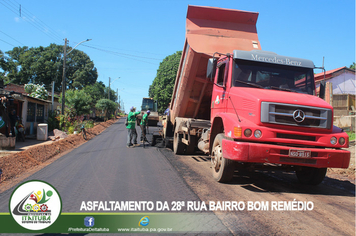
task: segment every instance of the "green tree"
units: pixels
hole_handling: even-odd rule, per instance
[[[104,98],[105,98],[105,86],[103,82],[101,81],[97,82],[96,82],[93,84],[85,86],[83,90],[86,92],[84,93],[90,94],[92,98],[92,106],[95,106],[96,102],[101,99]]]
[[[350,68],[355,70],[355,63],[354,61],[352,65],[350,65]]]
[[[46,48],[41,46],[36,48],[20,47],[16,47],[6,53],[8,56],[8,65],[5,71],[7,75],[7,82],[12,82],[18,84],[34,83],[39,84],[44,84],[48,90],[51,86],[52,81],[55,81],[55,89],[58,93],[62,88],[63,60],[62,56],[63,52],[63,46],[54,44],[52,44]],[[71,53],[67,55],[66,66],[67,89],[80,89],[90,84],[94,84],[98,76],[97,70],[87,54],[81,51],[75,49]],[[68,46],[67,51],[72,50]]]
[[[84,92],[86,91],[82,90],[78,90],[70,89],[72,90],[67,90],[65,94],[65,104],[67,107],[75,109],[75,112],[77,116],[88,114],[90,113],[92,99],[90,95]],[[61,103],[62,101],[62,97],[61,95],[60,102]]]
[[[163,113],[166,108],[171,100],[172,95],[175,82],[176,75],[178,70],[180,59],[183,51],[179,51],[174,54],[168,56],[161,62],[155,78],[149,88],[149,97],[153,98],[153,99],[157,100],[158,104],[158,112]]]
[[[7,74],[4,72],[8,70],[8,63],[4,54],[0,49],[0,79],[3,80],[5,79],[5,75]]]
[[[88,55],[81,51],[74,49],[67,57],[67,69],[66,74],[67,80],[67,84],[69,88],[81,89],[88,85],[93,84],[96,82],[98,75],[97,70],[94,66],[93,60],[92,62]]]
[[[105,89],[104,98],[108,98],[109,93],[110,91],[110,100],[114,102],[117,100],[117,96],[115,91],[110,88],[110,89],[109,91],[109,87],[106,87]]]
[[[108,94],[109,88],[105,86],[103,82],[101,81],[97,82],[93,83],[95,84],[85,86],[84,89],[84,90],[86,93],[91,95],[92,99],[93,106],[95,106],[96,102],[101,99],[108,98]],[[114,102],[117,100],[117,96],[114,90],[110,89],[110,100]]]
[[[108,99],[101,99],[96,103],[95,107],[100,110],[103,110],[106,117],[108,118],[110,114],[112,114],[118,108],[118,104],[117,103],[112,101]]]

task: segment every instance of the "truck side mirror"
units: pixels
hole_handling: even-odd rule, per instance
[[[213,58],[210,58],[208,61],[207,68],[207,72],[206,77],[210,79],[212,81],[214,80],[215,76],[217,63],[217,59]]]
[[[321,81],[320,83],[320,87],[319,96],[320,98],[325,99],[325,95],[326,85],[325,81]]]

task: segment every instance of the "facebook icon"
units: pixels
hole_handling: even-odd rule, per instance
[[[93,227],[94,225],[94,217],[85,217],[84,221],[84,225],[87,227]]]

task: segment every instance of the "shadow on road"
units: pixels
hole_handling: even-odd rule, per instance
[[[227,184],[239,185],[249,191],[260,192],[269,192],[283,193],[281,192],[291,193],[312,194],[336,196],[346,196],[355,197],[355,185],[349,181],[344,181],[327,177],[325,177],[324,181],[320,184],[316,186],[300,184],[297,179],[296,175],[292,172],[280,171],[264,171],[258,170],[256,171],[246,171],[242,172],[236,171],[233,180]]]
[[[276,169],[270,170],[266,170],[253,170],[235,171],[233,180],[225,184],[228,185],[238,185],[245,189],[255,192],[282,193],[290,193],[313,194],[335,196],[346,196],[355,197],[355,185],[349,181],[345,181],[326,177],[322,183],[316,186],[300,184],[296,176],[294,171],[285,171]],[[202,165],[201,168],[209,168],[210,170],[206,177],[208,178],[212,178],[211,172],[210,157],[205,155],[179,155],[180,158],[184,158],[186,160],[193,160],[198,165]],[[162,150],[162,153],[179,169],[181,165],[185,166],[184,169],[185,172],[189,171],[193,172],[185,162],[181,162],[173,152],[169,150]],[[190,175],[195,175],[194,173],[190,173]]]

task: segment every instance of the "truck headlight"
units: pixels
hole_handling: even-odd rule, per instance
[[[333,146],[334,145],[337,143],[337,138],[336,137],[332,137],[330,140],[330,142]]]
[[[246,137],[250,137],[252,134],[252,130],[250,129],[245,129],[244,134]]]
[[[261,138],[262,134],[262,131],[258,130],[255,130],[254,133],[254,137],[259,138]]]
[[[345,143],[345,138],[341,137],[339,140],[339,144],[342,145],[346,144]]]

